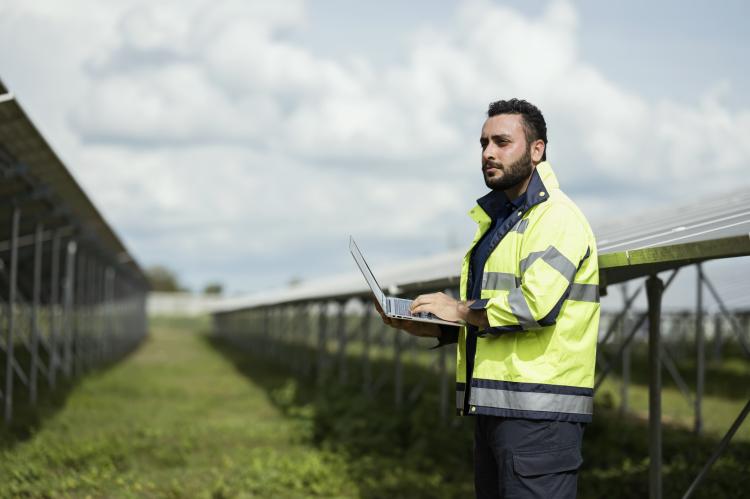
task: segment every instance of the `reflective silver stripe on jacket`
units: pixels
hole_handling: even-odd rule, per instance
[[[511,273],[497,272],[484,272],[482,279],[482,289],[487,290],[511,290],[520,286],[520,278]]]
[[[598,303],[600,301],[599,290],[599,286],[595,284],[588,284],[572,283],[571,286],[570,292],[567,298],[568,300]]]
[[[573,395],[549,393],[526,392],[497,389],[472,387],[470,399],[470,405],[505,409],[580,414],[593,414],[593,397],[582,395]]]
[[[557,270],[568,282],[572,281],[577,271],[577,267],[555,247],[550,245],[546,250],[539,252],[532,252],[525,258],[520,261],[520,270],[522,276],[535,261],[540,258],[553,268]]]
[[[456,408],[460,410],[463,409],[464,405],[465,392],[466,391],[457,389],[456,392]]]
[[[534,319],[524,296],[521,288],[516,288],[511,290],[508,296],[508,301],[511,311],[518,321],[521,326],[526,330],[537,329],[541,327]]]
[[[523,234],[527,228],[529,224],[529,219],[522,219],[510,230],[513,231],[520,233],[518,234]]]

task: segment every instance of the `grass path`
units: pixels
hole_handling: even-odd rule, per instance
[[[48,418],[39,430],[23,442],[4,441],[0,449],[0,497],[260,497],[357,496],[356,486],[343,476],[341,458],[308,445],[310,428],[305,419],[283,418],[268,398],[268,392],[237,372],[231,363],[212,348],[200,334],[173,323],[154,326],[150,338],[137,352],[111,369],[85,377],[71,392],[63,408]]]

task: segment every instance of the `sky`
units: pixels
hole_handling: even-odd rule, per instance
[[[233,1],[0,1],[0,76],[142,266],[164,264],[175,270],[184,284],[197,291],[210,281],[221,281],[230,294],[257,292],[354,268],[348,252],[348,235],[354,234],[370,260],[380,264],[465,247],[475,228],[465,213],[486,190],[481,176],[479,133],[489,101],[519,96],[536,104],[545,115],[549,131],[548,157],[563,187],[594,224],[716,195],[750,183],[750,111],[747,20],[750,3],[736,1],[698,4],[673,1],[411,1],[349,2],[341,0]]]

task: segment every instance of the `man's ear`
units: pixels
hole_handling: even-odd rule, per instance
[[[530,150],[531,159],[534,164],[541,162],[545,149],[545,144],[540,138],[531,144],[531,152]]]

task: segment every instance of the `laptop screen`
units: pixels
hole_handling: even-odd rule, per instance
[[[378,301],[382,309],[385,310],[385,295],[376,280],[355,242],[354,241],[353,237],[350,236],[350,251],[355,261],[363,274],[375,297]]]

